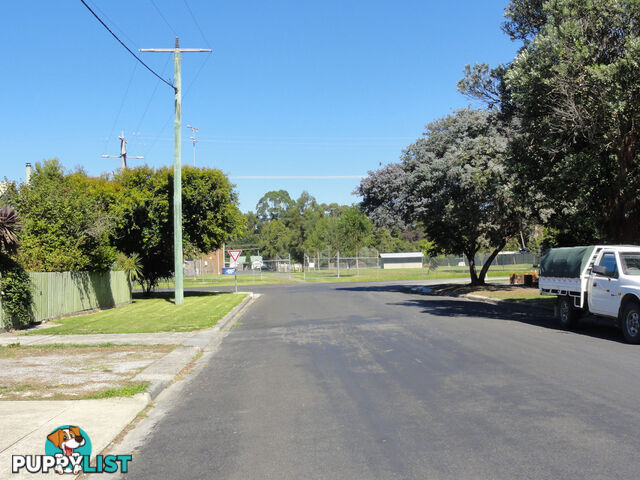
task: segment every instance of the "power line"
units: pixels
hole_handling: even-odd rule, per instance
[[[127,34],[124,30],[117,25],[115,21],[108,16],[95,2],[88,2],[92,4],[93,8],[99,12],[103,18],[111,24],[113,29],[119,31],[122,36],[128,40],[130,44],[137,46],[135,41],[129,36]]]
[[[347,179],[361,179],[365,177],[365,175],[243,175],[231,175],[230,178],[234,179],[251,180],[249,179],[258,180],[298,180],[302,179],[313,180],[324,180]]]
[[[145,63],[131,50],[127,46],[103,21],[89,6],[84,0],[80,0],[81,2],[91,13],[104,27],[130,54],[148,70],[154,75],[175,90],[175,86],[171,83],[164,79],[159,75]]]
[[[146,115],[154,97],[161,82],[158,80],[155,85],[151,95],[135,130],[135,132],[139,132],[143,121]],[[161,72],[163,75],[170,60],[168,55]]]
[[[164,16],[153,0],[149,0],[159,15],[175,36],[178,36],[177,33],[170,24]]]
[[[161,137],[159,136],[163,134],[169,123],[173,118],[174,115],[172,115],[168,117],[167,118],[165,122],[161,128],[159,133],[157,137],[153,138],[153,140],[151,144],[145,149],[144,154],[146,157],[148,154],[153,148]]]
[[[200,74],[204,68],[210,57],[211,56],[206,56],[206,57],[200,66],[196,73],[194,77],[185,91],[182,97],[184,99],[189,93],[191,89],[194,85]]]
[[[171,120],[173,120],[173,115],[170,115],[165,122],[161,128],[157,136],[153,137],[149,137],[152,141],[151,145],[145,149],[145,156],[154,148],[158,140],[165,140],[165,138],[161,137]],[[186,98],[194,84],[210,57],[208,55],[200,66],[192,80],[182,96],[183,99]],[[140,138],[146,138],[145,136]]]
[[[184,4],[188,11],[203,39],[207,47],[211,48],[211,47],[200,26],[196,19],[196,18],[188,4],[186,0],[183,0]]]
[[[113,123],[108,136],[105,141],[104,150],[106,150],[108,142],[110,141],[112,136],[118,120],[124,105],[131,85],[133,81],[138,64],[134,63],[130,78],[120,105]]]

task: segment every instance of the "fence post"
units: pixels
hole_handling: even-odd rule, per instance
[[[359,249],[360,248],[356,247],[356,276],[359,276],[359,263],[358,261]]]
[[[337,252],[337,278],[340,278],[340,258],[339,249]]]
[[[288,278],[291,279],[291,256],[289,252],[288,257]]]

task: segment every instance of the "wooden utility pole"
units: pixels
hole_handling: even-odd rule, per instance
[[[102,158],[121,158],[121,167],[123,170],[128,168],[127,161],[128,156],[127,155],[126,146],[127,142],[124,136],[124,130],[119,137],[121,145],[121,151],[120,155],[102,155]],[[133,156],[132,159],[144,159],[144,156]]]
[[[175,110],[174,129],[174,195],[173,199],[174,213],[174,238],[175,304],[180,305],[184,303],[183,268],[182,227],[182,202],[181,179],[181,52],[211,52],[211,49],[181,49],[179,46],[179,40],[176,36],[175,44],[175,48],[171,49],[140,49],[139,52],[154,52],[173,53],[174,57],[174,106]]]

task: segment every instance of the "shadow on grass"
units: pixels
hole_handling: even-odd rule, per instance
[[[157,292],[153,292],[149,295],[145,295],[144,293],[140,292],[134,292],[132,296],[134,303],[136,300],[153,299],[162,299],[170,303],[175,304],[174,295],[174,291],[161,291]],[[207,297],[220,295],[229,292],[207,291],[201,291],[188,290],[184,291],[184,298],[193,297]]]
[[[483,317],[493,319],[515,321],[543,328],[555,330],[559,333],[565,332],[558,327],[551,311],[536,308],[529,304],[524,305],[516,302],[503,303],[496,305],[490,303],[451,296],[426,295],[411,291],[412,285],[377,285],[370,286],[341,287],[336,290],[359,292],[398,292],[407,294],[407,299],[399,302],[392,302],[387,304],[403,307],[420,308],[422,313],[443,317]],[[586,317],[579,320],[577,326],[573,329],[573,333],[590,337],[621,343],[625,343],[620,331],[612,325],[610,321],[593,317]],[[429,285],[428,287],[435,290],[445,285]]]

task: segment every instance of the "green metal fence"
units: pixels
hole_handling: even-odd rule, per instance
[[[131,292],[125,273],[121,271],[111,271],[109,272],[30,272],[29,274],[32,285],[34,321],[40,321],[100,308],[108,308],[132,302]],[[3,314],[0,308],[0,319]]]

